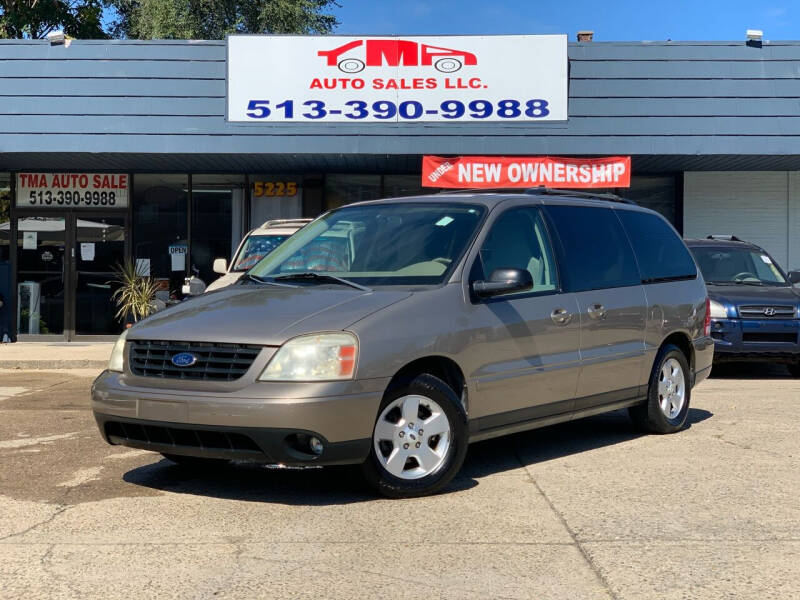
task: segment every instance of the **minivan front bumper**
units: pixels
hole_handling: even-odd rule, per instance
[[[326,393],[325,385],[254,383],[241,390],[228,393],[164,389],[130,385],[121,373],[105,371],[92,385],[92,409],[100,431],[107,442],[161,453],[214,458],[238,459],[290,465],[322,465],[360,463],[369,455],[375,418],[388,380],[356,381],[332,384]],[[312,435],[324,444],[321,455],[314,455],[306,445]],[[313,397],[302,397],[303,386],[307,386]]]

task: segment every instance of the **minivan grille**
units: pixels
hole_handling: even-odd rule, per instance
[[[795,318],[796,312],[796,308],[792,306],[756,305],[739,306],[739,314],[742,319],[791,319]]]
[[[150,341],[150,340],[132,340],[130,348],[130,367],[132,374],[139,376],[193,380],[233,381],[240,378],[246,373],[261,350],[261,346],[217,343]],[[179,353],[190,353],[196,358],[196,362],[190,366],[176,366],[171,359]]]

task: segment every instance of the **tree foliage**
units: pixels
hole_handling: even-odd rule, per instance
[[[336,0],[111,0],[116,10],[118,17],[113,30],[115,36],[139,39],[223,39],[227,34],[242,33],[276,33],[321,34],[330,33],[339,22],[327,10],[338,5]]]
[[[110,0],[0,0],[0,38],[20,39],[18,38],[37,39],[43,38],[52,30],[63,30],[67,36],[85,39],[101,39],[109,37],[103,27],[102,21],[104,10],[108,7]]]

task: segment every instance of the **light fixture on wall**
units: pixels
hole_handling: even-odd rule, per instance
[[[66,38],[65,34],[63,30],[57,30],[49,32],[46,36],[47,40],[49,41],[51,45],[57,45],[64,44]]]
[[[746,29],[746,39],[749,41],[753,41],[758,42],[762,41],[763,37],[763,31],[755,29]]]

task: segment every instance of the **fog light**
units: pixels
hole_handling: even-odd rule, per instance
[[[312,436],[309,440],[308,445],[312,452],[317,455],[321,455],[323,451],[323,445],[321,441],[316,437]]]

